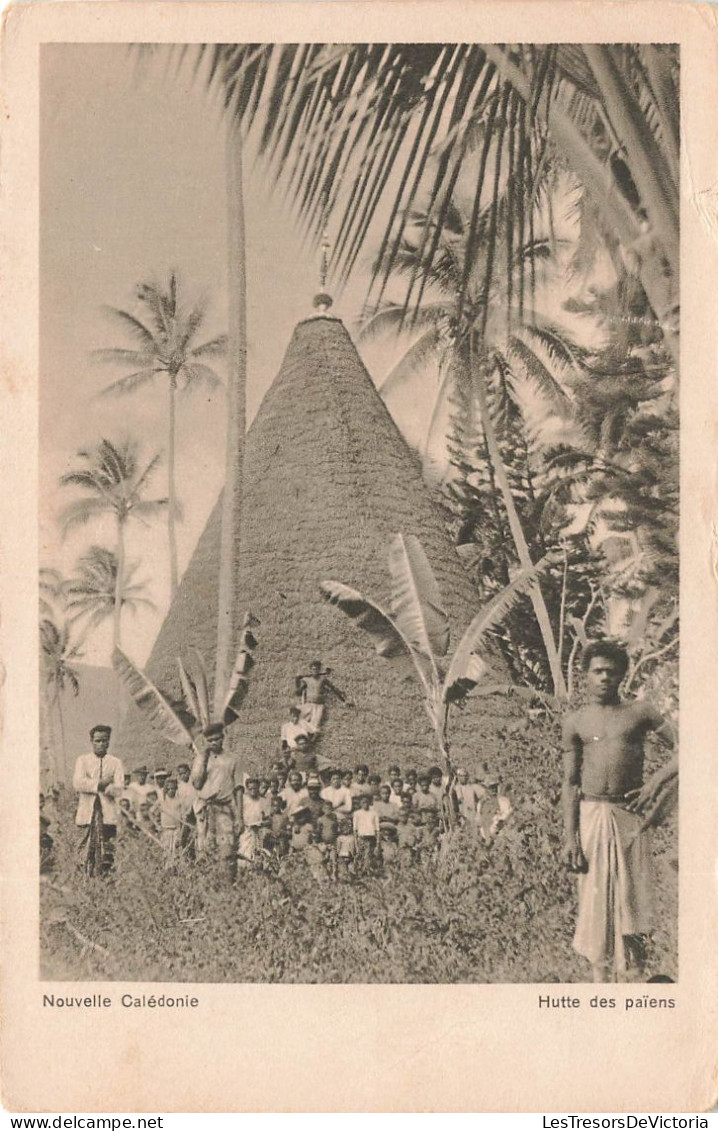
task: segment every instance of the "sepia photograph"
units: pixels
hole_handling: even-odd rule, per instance
[[[163,982],[177,996],[185,983],[663,983],[678,982],[679,458],[679,200],[681,49],[674,43],[401,42],[42,43],[39,58],[39,978],[51,982]]]

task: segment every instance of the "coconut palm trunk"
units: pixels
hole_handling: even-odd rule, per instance
[[[121,645],[121,622],[122,600],[125,566],[125,551],[124,522],[120,519],[117,524],[117,570],[115,584],[113,619],[113,650]]]
[[[510,530],[522,569],[531,569],[533,563],[515,503],[488,406],[485,382],[480,365],[471,364],[471,373],[483,424],[490,459],[498,486],[506,509]],[[551,674],[555,697],[566,699],[566,688],[559,656],[546,604],[537,580],[529,593],[542,637]]]
[[[64,717],[61,699],[61,693],[59,690],[55,698],[59,728],[60,741],[59,758],[56,758],[54,768],[54,775],[55,781],[64,785],[66,776],[66,762],[67,756]]]
[[[176,402],[177,378],[173,371],[169,377],[169,402],[168,459],[168,529],[171,599],[175,596],[178,585],[178,564],[175,521],[176,513],[175,462]]]
[[[49,698],[47,688],[43,688],[41,696],[41,742],[45,749],[47,758],[47,771],[50,784],[54,784],[58,781],[57,751],[55,731],[52,715],[52,703]]]
[[[222,506],[218,590],[217,646],[216,654],[214,699],[215,717],[219,718],[231,673],[239,627],[237,583],[238,571],[237,558],[241,517],[246,410],[246,271],[245,225],[243,194],[242,141],[239,124],[230,116],[227,124],[226,145],[227,204],[228,210],[228,313],[226,470]]]

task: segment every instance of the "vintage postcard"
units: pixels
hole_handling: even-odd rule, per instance
[[[2,45],[2,339],[3,1099],[8,1109],[30,1111],[663,1111],[702,1114],[716,1101],[715,699],[718,560],[716,529],[716,15],[711,7],[656,3],[364,3],[36,3],[6,9]]]

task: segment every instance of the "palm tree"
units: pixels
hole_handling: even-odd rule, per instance
[[[117,556],[113,551],[93,544],[81,557],[76,564],[75,573],[65,584],[66,607],[69,614],[69,624],[84,622],[83,639],[107,619],[114,618],[118,587],[118,567]],[[140,605],[154,610],[155,604],[144,595],[147,582],[132,582],[139,563],[126,563],[120,594],[121,611],[126,609],[134,613]]]
[[[63,475],[60,480],[61,485],[80,488],[84,494],[63,508],[59,520],[64,534],[77,527],[110,514],[114,519],[116,527],[116,580],[113,616],[113,647],[117,647],[120,639],[122,598],[126,577],[125,552],[125,532],[127,524],[131,519],[143,521],[154,517],[168,506],[167,498],[147,499],[143,497],[160,459],[159,455],[154,455],[146,465],[140,466],[137,443],[131,440],[115,443],[103,438],[95,447],[78,451],[77,456],[82,466]]]
[[[231,117],[261,126],[259,145],[290,192],[306,229],[318,240],[329,211],[343,198],[333,264],[346,275],[352,271],[393,170],[401,168],[383,240],[390,257],[400,248],[404,225],[400,218],[410,216],[417,195],[428,190],[436,232],[441,232],[456,181],[468,158],[479,153],[473,197],[476,203],[464,263],[464,290],[481,242],[478,230],[479,210],[490,200],[491,219],[485,277],[487,290],[500,255],[511,271],[511,243],[500,249],[496,237],[499,204],[505,184],[510,234],[531,232],[537,204],[536,186],[546,162],[561,161],[591,197],[606,229],[615,233],[624,254],[629,257],[677,365],[679,98],[678,52],[674,44],[593,45],[351,44],[224,44],[199,47],[210,59],[208,83],[219,86]],[[421,279],[410,279],[405,304],[421,296]]]
[[[50,772],[54,780],[63,781],[66,756],[64,722],[61,698],[67,686],[76,697],[79,692],[79,678],[75,663],[80,657],[80,644],[72,642],[70,625],[68,621],[59,622],[46,615],[40,622],[40,654],[43,694],[42,698],[45,740],[50,751]],[[54,736],[53,711],[57,714],[60,731],[61,763],[58,767],[56,740]]]
[[[218,585],[217,640],[215,663],[214,710],[218,718],[222,709],[225,692],[231,680],[238,639],[242,624],[237,586],[238,572],[234,557],[234,548],[238,545],[242,505],[244,452],[246,425],[247,345],[247,294],[245,224],[243,189],[243,143],[240,123],[229,117],[226,134],[226,161],[228,228],[228,290],[227,429],[225,459],[225,480],[223,492]]]
[[[178,296],[179,285],[176,273],[171,271],[166,286],[150,280],[136,287],[139,314],[113,307],[105,307],[107,314],[135,340],[136,348],[112,348],[96,350],[93,354],[95,360],[132,369],[130,373],[114,381],[103,390],[101,395],[128,395],[161,377],[166,380],[168,395],[168,491],[169,505],[167,509],[170,562],[171,592],[173,597],[178,585],[178,568],[175,524],[178,513],[175,484],[176,398],[178,392],[188,391],[201,385],[213,389],[221,384],[219,376],[204,360],[222,356],[226,349],[226,335],[221,335],[196,345],[197,339],[206,317],[206,302],[199,301],[185,308],[180,304]]]
[[[427,446],[441,407],[454,385],[467,389],[469,401],[475,397],[495,482],[503,501],[511,536],[522,570],[531,571],[533,563],[503,457],[489,398],[496,374],[499,378],[499,391],[506,397],[520,379],[536,384],[558,412],[565,413],[570,409],[571,399],[551,369],[559,365],[565,371],[574,355],[560,331],[549,323],[519,326],[512,333],[507,326],[507,304],[497,274],[487,294],[482,256],[476,262],[466,290],[461,285],[470,220],[455,201],[436,240],[436,251],[428,258],[425,235],[433,223],[425,212],[415,213],[392,265],[393,273],[420,272],[426,283],[427,301],[415,310],[414,322],[422,332],[380,387],[385,395],[423,370],[429,357],[434,359],[443,375],[439,385],[427,439]],[[530,592],[552,677],[555,696],[565,697],[565,684],[552,626],[539,583]],[[364,337],[385,330],[400,332],[406,326],[402,304],[385,303],[364,325]],[[484,229],[491,221],[486,214],[479,221]],[[516,254],[523,262],[526,249],[519,247]]]
[[[52,618],[55,614],[58,607],[63,611],[65,606],[64,590],[65,582],[61,571],[50,567],[41,567],[39,571],[39,608],[40,616]]]

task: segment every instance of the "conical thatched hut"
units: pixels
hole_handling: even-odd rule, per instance
[[[332,669],[334,683],[345,692],[353,707],[331,701],[321,744],[322,754],[345,765],[364,759],[382,769],[392,762],[420,764],[435,757],[433,738],[417,686],[402,664],[379,658],[365,634],[321,598],[317,583],[328,578],[351,585],[384,604],[388,599],[387,549],[396,532],[419,536],[435,572],[452,626],[452,647],[477,609],[476,595],[447,534],[442,517],[423,480],[419,463],[398,431],[339,319],[321,314],[297,325],[281,368],[248,433],[245,457],[245,499],[238,555],[241,609],[251,609],[261,623],[252,683],[233,742],[247,765],[267,767],[279,751],[279,732],[293,698],[295,676],[316,656]],[[146,666],[150,678],[166,691],[179,695],[176,658],[196,646],[214,665],[220,508],[213,510]],[[475,699],[452,726],[452,751],[473,763],[491,757],[497,747],[496,729],[507,708],[506,701]],[[141,758],[176,764],[181,752],[150,730],[133,707],[119,737],[118,750],[131,764]]]

